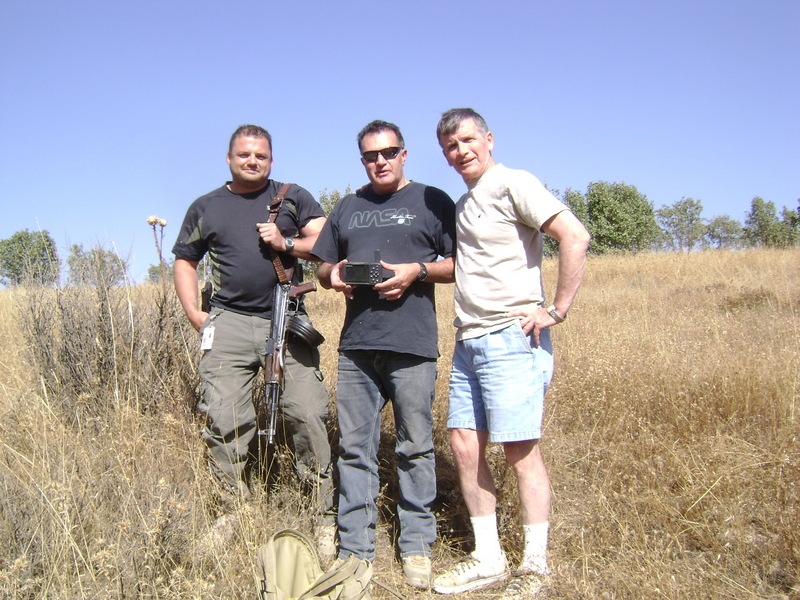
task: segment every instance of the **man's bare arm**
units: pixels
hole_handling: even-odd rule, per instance
[[[425,264],[429,276],[424,280],[433,283],[452,283],[455,281],[454,274],[454,267],[455,263],[454,258],[451,256],[438,261]]]
[[[291,255],[307,260],[316,261],[320,260],[314,255],[310,253],[326,221],[326,217],[318,217],[310,221],[303,227],[299,229],[300,237],[295,239],[295,249]]]
[[[310,221],[299,230],[300,237],[293,238],[294,244],[294,248],[290,254],[295,257],[307,260],[318,261],[317,257],[311,254],[311,251],[323,226],[326,221],[326,217],[318,217]],[[273,247],[276,251],[287,252],[286,239],[279,230],[275,223],[257,223],[256,225],[262,240]]]
[[[197,270],[198,262],[190,261],[184,259],[176,258],[174,265],[174,283],[177,294],[185,313],[193,327],[198,330],[206,320],[208,314],[198,308],[198,279]]]
[[[570,211],[566,210],[555,215],[543,225],[542,231],[559,241],[558,276],[554,301],[557,314],[564,318],[572,304],[582,281],[590,236],[579,220]],[[532,333],[535,345],[539,345],[539,333],[542,329],[553,326],[559,322],[548,313],[546,307],[542,306],[532,310],[514,311],[508,316],[519,316],[523,330],[527,334]]]
[[[559,241],[558,262],[558,279],[553,303],[557,312],[561,317],[565,317],[574,300],[582,281],[586,262],[586,256],[591,236],[581,222],[569,211],[562,211],[546,222],[542,228],[543,232]]]
[[[323,262],[317,267],[316,274],[319,282],[323,288],[328,289],[332,288],[331,274],[334,269],[337,265],[327,262]]]

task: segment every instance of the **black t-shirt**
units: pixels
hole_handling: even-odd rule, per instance
[[[257,192],[237,195],[223,186],[195,200],[188,209],[172,252],[177,258],[199,262],[208,251],[210,257],[215,294],[211,304],[236,312],[267,317],[271,315],[274,288],[278,280],[268,247],[260,238],[256,224],[267,222],[269,217],[269,205],[283,184],[270,179],[265,188]],[[325,215],[320,206],[310,193],[300,186],[290,185],[275,222],[284,237],[294,237],[309,221]],[[284,268],[297,267],[297,259],[279,252]],[[296,269],[295,281],[300,276]]]
[[[333,209],[314,246],[313,253],[323,261],[334,264],[344,259],[350,262],[374,262],[375,251],[379,250],[381,259],[389,263],[434,262],[439,256],[448,257],[454,253],[455,207],[450,197],[439,189],[412,182],[391,195],[376,195],[369,186],[340,200]],[[438,357],[438,341],[435,308],[434,283],[414,282],[399,300],[384,300],[369,286],[356,286],[353,300],[349,300],[340,340],[339,350],[387,350],[431,358]]]

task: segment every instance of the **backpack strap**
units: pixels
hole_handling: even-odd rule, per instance
[[[360,600],[365,595],[372,577],[373,567],[369,561],[358,558],[354,555],[350,555],[344,562],[339,564],[336,568],[323,573],[297,600],[309,600],[313,598],[325,597],[343,600]]]
[[[292,184],[286,183],[282,185],[275,197],[271,202],[269,206],[269,212],[268,223],[275,223],[277,218],[278,213],[282,205],[289,188]],[[281,283],[289,283],[293,274],[294,268],[284,269],[281,259],[277,251],[269,244],[269,249],[278,278]]]

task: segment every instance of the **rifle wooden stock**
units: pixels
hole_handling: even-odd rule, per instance
[[[300,284],[296,286],[291,286],[290,298],[294,299],[304,294],[309,292],[316,291],[317,287],[316,282],[305,282],[307,283]]]

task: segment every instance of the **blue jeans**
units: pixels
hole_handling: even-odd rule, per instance
[[[398,544],[401,556],[428,555],[436,536],[436,520],[430,509],[436,495],[435,458],[432,437],[432,406],[435,393],[436,360],[388,351],[341,351],[338,366],[337,406],[340,435],[340,453],[338,464],[340,483],[338,518],[341,558],[354,554],[361,559],[374,560],[378,494],[380,489],[377,458],[381,429],[381,410],[392,399],[396,428],[396,452],[399,462],[397,470],[400,494],[398,513],[401,529]]]

